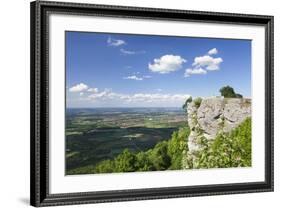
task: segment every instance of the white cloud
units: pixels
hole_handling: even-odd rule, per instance
[[[119,39],[114,39],[110,37],[108,37],[107,42],[108,45],[111,46],[116,46],[114,47],[120,46],[125,44],[127,43],[123,40]]]
[[[135,94],[128,97],[131,99],[131,102],[163,102],[161,103],[170,102],[174,102],[178,101],[181,103],[182,103],[191,95],[185,94],[169,94],[151,93],[138,93],[140,94]]]
[[[218,53],[218,50],[215,48],[214,48],[208,51],[209,56],[210,55],[214,55]]]
[[[142,80],[151,78],[153,76],[148,75],[140,76],[133,75],[131,76],[123,77],[123,79],[133,80],[142,81]],[[135,73],[138,74],[140,74],[140,72]]]
[[[127,79],[132,80],[142,81],[144,79],[142,77],[138,77],[134,75],[131,76],[123,77],[123,79]]]
[[[89,100],[90,100],[96,103],[107,103],[107,104],[111,103],[115,105],[117,104],[135,106],[155,106],[159,107],[164,106],[181,106],[190,95],[188,94],[172,94],[150,93],[145,93],[125,94],[112,92],[111,90],[104,90],[104,91],[97,93],[92,94],[88,96]]]
[[[223,59],[221,57],[215,58],[210,55],[214,55],[218,53],[218,49],[214,48],[208,51],[208,55],[199,56],[194,58],[194,60],[192,64],[192,68],[189,68],[185,70],[184,77],[188,77],[195,74],[207,74],[209,70],[210,71],[220,70],[220,65],[223,61]]]
[[[146,52],[144,50],[140,51],[134,51],[126,50],[122,48],[121,47],[120,51],[122,54],[127,55],[143,54]]]
[[[79,95],[82,96],[84,95],[84,92],[80,92]]]
[[[180,56],[178,55],[164,55],[158,59],[154,59],[154,61],[151,65],[151,63],[148,64],[148,68],[153,72],[156,72],[162,74],[166,74],[175,71],[180,70],[178,69],[182,68],[182,64],[186,62],[187,61]]]
[[[107,92],[105,91],[95,94],[92,94],[88,96],[90,99],[95,101],[96,100],[101,99],[105,97],[109,97],[107,96]]]
[[[206,67],[206,69],[211,71],[214,70],[219,70],[220,65],[223,61],[223,59],[219,57],[220,58],[214,58],[208,55],[203,55],[205,56],[200,56],[195,58],[193,63],[192,65],[196,67]]]
[[[96,93],[98,92],[98,88],[90,88],[86,91]]]
[[[81,83],[79,84],[78,84],[74,86],[69,89],[70,92],[80,92],[84,91],[88,89],[88,86],[86,84],[82,83]]]
[[[202,74],[207,74],[207,71],[201,68],[189,69],[191,68],[187,69],[186,68],[184,75],[184,77],[189,77],[190,75],[199,74],[197,75]]]

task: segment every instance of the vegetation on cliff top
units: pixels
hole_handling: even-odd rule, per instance
[[[223,87],[219,90],[221,94],[221,96],[223,96],[225,98],[240,98],[244,97],[240,94],[235,93],[234,89],[232,87],[228,86],[225,86]]]

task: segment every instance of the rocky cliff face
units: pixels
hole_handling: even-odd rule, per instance
[[[199,139],[203,137],[210,141],[215,138],[216,135],[221,132],[228,132],[232,129],[236,127],[243,121],[247,118],[251,116],[251,99],[239,98],[231,98],[213,97],[215,98],[202,99],[201,103],[195,100],[190,103],[187,108],[188,120],[189,126],[191,130],[188,140],[188,157],[192,159],[197,151],[200,151],[201,147]]]

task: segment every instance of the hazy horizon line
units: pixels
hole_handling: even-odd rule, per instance
[[[128,107],[120,106],[122,107],[116,106],[118,107],[66,107],[66,109],[73,108],[71,109],[88,108],[86,109],[95,108],[183,108],[179,106],[162,107],[164,106],[160,107],[148,107],[150,106],[144,107],[131,107],[133,106]]]

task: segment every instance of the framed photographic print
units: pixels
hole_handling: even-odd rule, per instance
[[[31,3],[31,205],[36,206],[63,205],[149,199],[273,191],[273,17],[269,16],[161,9],[72,3],[36,1]]]

